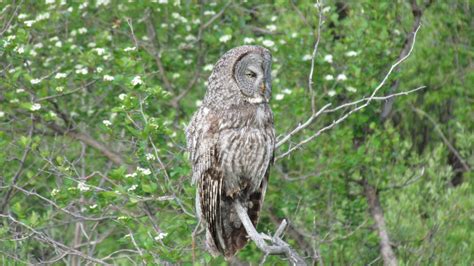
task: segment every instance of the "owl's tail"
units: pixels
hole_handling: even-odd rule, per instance
[[[230,259],[234,256],[236,252],[243,248],[247,243],[249,238],[246,231],[233,207],[234,198],[225,195],[224,191],[218,189],[223,187],[222,183],[215,181],[204,181],[201,185],[200,189],[210,189],[213,196],[209,195],[200,198],[200,202],[203,216],[207,224],[206,237],[206,243],[210,252],[213,256],[224,255],[226,259]],[[268,175],[263,181],[258,190],[252,193],[241,193],[238,197],[242,204],[247,210],[248,215],[255,227],[259,218],[267,183]]]

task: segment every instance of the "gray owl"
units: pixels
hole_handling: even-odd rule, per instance
[[[197,183],[196,206],[197,213],[206,227],[206,243],[210,253],[215,256],[221,254],[229,258],[246,245],[248,238],[246,231],[232,205],[237,198],[247,210],[248,215],[255,226],[258,221],[267,185],[270,166],[273,162],[275,143],[273,116],[269,103],[271,96],[271,54],[267,49],[257,46],[241,46],[230,50],[218,60],[208,80],[208,87],[202,105],[192,118],[186,130],[187,145],[190,155],[193,183]]]

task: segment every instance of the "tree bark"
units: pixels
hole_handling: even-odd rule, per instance
[[[379,238],[380,252],[385,265],[390,266],[395,266],[399,264],[394,254],[393,250],[391,246],[389,237],[385,223],[384,216],[377,191],[372,185],[371,186],[365,178],[363,182],[364,193],[366,197],[369,208],[370,213],[375,223],[375,227],[378,233]]]

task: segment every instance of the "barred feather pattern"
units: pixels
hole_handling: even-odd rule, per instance
[[[268,103],[254,103],[245,99],[232,76],[232,68],[241,55],[250,52],[257,52],[269,57],[269,52],[265,48],[254,46],[243,46],[232,49],[218,61],[209,79],[208,89],[202,105],[194,115],[186,130],[187,146],[189,152],[193,173],[192,177],[193,183],[197,183],[196,209],[200,218],[206,226],[206,242],[208,250],[214,255],[223,255],[228,259],[247,244],[248,238],[245,230],[232,206],[233,202],[238,199],[247,209],[248,214],[253,223],[257,224],[267,186],[270,166],[272,162],[275,143],[275,137],[272,112]]]

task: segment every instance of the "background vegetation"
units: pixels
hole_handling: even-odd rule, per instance
[[[319,9],[312,1],[235,1],[227,3],[188,1],[68,1],[62,0],[28,1],[3,0],[0,4],[0,259],[6,264],[53,263],[78,265],[88,263],[133,264],[225,264],[223,258],[212,258],[203,248],[203,234],[197,235],[194,260],[191,235],[196,225],[194,214],[194,188],[190,183],[190,167],[185,149],[184,128],[205,93],[206,81],[215,62],[227,49],[247,43],[267,46],[273,53],[273,107],[277,134],[282,137],[311,116],[311,99],[308,84],[312,54],[318,31],[318,10],[322,11],[323,21],[312,86],[317,109],[330,102],[333,107],[369,96],[384,77],[391,65],[407,51],[417,22],[421,24],[413,52],[380,90],[377,96],[407,91],[423,86],[427,88],[387,101],[375,101],[300,148],[277,160],[272,171],[259,231],[273,233],[284,217],[291,223],[283,238],[310,263],[333,265],[382,264],[388,260],[379,247],[385,245],[380,236],[385,231],[396,263],[412,265],[471,265],[474,260],[474,191],[471,168],[474,163],[473,103],[474,97],[472,7],[469,1],[324,1]],[[356,107],[350,106],[321,116],[278,149],[277,157]],[[252,243],[239,253],[234,263],[260,263],[265,255]],[[265,264],[286,264],[284,256],[268,256]]]

